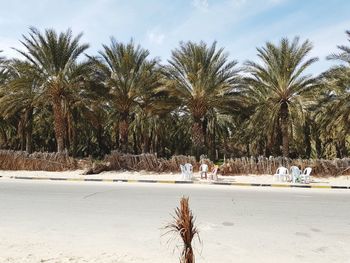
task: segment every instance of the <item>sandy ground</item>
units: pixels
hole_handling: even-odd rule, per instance
[[[113,171],[92,175],[83,175],[84,171],[82,170],[77,170],[73,171],[57,172],[35,171],[0,171],[0,175],[4,178],[16,176],[29,177],[39,177],[74,178],[99,179],[118,179],[141,180],[181,180],[181,176],[180,173],[162,173],[160,174],[143,171],[139,172],[127,171]],[[275,180],[272,175],[253,175],[231,176],[220,176],[219,174],[218,179],[221,182],[253,183],[267,184],[280,183]],[[337,177],[319,178],[311,176],[311,185],[327,185],[350,186],[350,176],[343,176]],[[194,173],[193,181],[201,181],[205,182],[206,180],[200,178],[199,173]]]

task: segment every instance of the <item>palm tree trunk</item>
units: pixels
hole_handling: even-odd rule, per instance
[[[200,155],[204,153],[204,136],[203,132],[202,123],[199,121],[195,122],[194,122],[192,126],[192,139],[194,154],[197,160],[199,160],[200,156]]]
[[[96,139],[98,146],[98,154],[101,156],[103,156],[104,149],[103,136],[103,131],[102,127],[100,123],[98,123],[96,129]]]
[[[304,127],[304,139],[305,151],[305,155],[304,157],[308,159],[310,158],[312,149],[311,146],[311,136],[310,138],[311,132],[310,125],[310,121],[308,118],[305,122]]]
[[[128,151],[128,132],[129,126],[128,119],[128,115],[124,115],[121,120],[119,124],[119,135],[121,148],[122,152],[127,153]]]
[[[8,144],[8,140],[7,135],[5,129],[1,128],[0,129],[2,139],[2,143],[0,145],[1,148],[7,148]]]
[[[283,157],[288,157],[289,155],[289,134],[288,130],[289,124],[289,111],[287,102],[283,102],[281,105],[280,111],[281,121],[282,143],[282,149]]]
[[[120,141],[119,136],[119,122],[116,122],[115,126],[114,127],[115,131],[114,129],[115,133],[115,143],[114,147],[116,147],[113,149],[119,149],[119,139]]]
[[[32,153],[32,138],[33,122],[32,117],[33,113],[33,109],[31,108],[26,111],[25,120],[26,126],[25,130],[26,136],[26,152],[28,153]]]
[[[26,140],[25,131],[25,122],[24,117],[25,117],[22,113],[21,118],[21,119],[18,126],[18,131],[20,134],[20,147],[21,151],[24,151],[25,149],[25,138]]]
[[[145,153],[149,153],[150,151],[150,137],[147,133],[147,131],[144,131],[143,138],[143,143],[142,152]]]
[[[132,134],[133,140],[133,154],[138,154],[138,143],[137,136],[134,130]]]
[[[64,144],[65,124],[65,120],[62,107],[61,101],[62,100],[58,97],[54,98],[52,103],[54,116],[54,128],[57,145],[57,152],[61,153],[62,152],[64,151]]]

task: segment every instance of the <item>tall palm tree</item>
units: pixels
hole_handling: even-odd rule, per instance
[[[35,28],[30,28],[28,36],[23,36],[21,43],[25,46],[25,51],[15,49],[29,61],[35,69],[40,79],[41,94],[49,102],[52,107],[54,118],[54,128],[58,152],[63,152],[65,148],[64,142],[66,125],[65,114],[65,98],[68,92],[72,89],[79,90],[82,81],[82,77],[86,74],[87,63],[78,63],[77,61],[80,56],[89,46],[88,44],[80,44],[82,33],[74,37],[70,28],[65,32],[58,33],[52,29],[46,29],[43,34]]]
[[[112,37],[110,45],[103,45],[103,50],[99,52],[99,57],[94,59],[101,73],[101,80],[104,85],[109,88],[112,106],[119,120],[119,138],[122,152],[128,152],[128,143],[129,127],[131,119],[131,114],[138,105],[143,102],[143,93],[147,90],[151,90],[159,85],[159,74],[157,71],[157,60],[152,60],[148,59],[149,51],[142,48],[138,45],[136,46],[132,40],[126,44],[118,42]]]
[[[24,145],[27,152],[31,154],[32,148],[32,137],[33,115],[34,108],[37,106],[37,91],[39,88],[39,83],[35,73],[35,69],[29,63],[18,60],[11,60],[8,64],[9,79],[3,91],[0,91],[0,110],[5,118],[10,118],[19,112],[20,116],[20,122],[19,124],[21,136],[21,149],[24,150]]]
[[[235,67],[237,63],[236,61],[228,61],[228,54],[224,52],[223,48],[216,49],[216,41],[209,46],[203,42],[198,43],[188,42],[185,43],[181,42],[179,48],[172,51],[172,56],[165,71],[167,79],[165,83],[165,88],[170,94],[179,99],[179,104],[184,112],[188,112],[192,118],[192,128],[191,126],[192,141],[194,152],[197,157],[201,154],[205,153],[206,136],[207,124],[208,123],[207,116],[210,110],[228,108],[233,105],[230,94],[238,80],[238,71]]]
[[[5,57],[1,56],[0,57],[0,100],[2,97],[4,93],[5,95],[5,89],[4,84],[6,84],[8,75],[6,61]],[[0,113],[0,136],[1,140],[0,143],[0,147],[3,146],[7,147],[8,143],[8,139],[7,132],[9,126],[8,122],[3,119],[4,115]],[[0,50],[0,54],[4,51]]]
[[[336,147],[337,157],[343,157],[347,155],[346,145],[346,141],[349,140],[350,124],[350,70],[350,46],[338,46],[340,53],[330,55],[326,59],[340,61],[342,64],[334,67],[323,74],[324,84],[325,82],[326,94],[327,100],[324,101],[324,107],[325,111],[322,117],[322,121],[324,124],[324,128],[329,134],[332,129],[336,134]],[[348,38],[349,43],[350,41],[350,31],[346,31]]]
[[[272,132],[276,131],[276,127],[280,127],[282,139],[282,150],[284,158],[289,156],[290,133],[292,132],[291,125],[297,123],[303,120],[303,111],[307,105],[307,101],[313,100],[313,89],[317,83],[316,79],[309,75],[305,75],[305,70],[317,60],[317,58],[307,58],[312,48],[312,44],[307,40],[300,44],[298,36],[291,41],[284,37],[278,45],[268,42],[266,43],[265,47],[257,48],[258,56],[262,63],[258,63],[251,61],[246,62],[246,70],[249,75],[245,79],[245,85],[243,89],[243,94],[254,107],[255,112],[251,118],[260,123],[259,129],[265,126],[265,130]]]

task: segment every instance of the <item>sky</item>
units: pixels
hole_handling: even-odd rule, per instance
[[[309,70],[311,74],[319,74],[335,63],[325,60],[326,56],[337,51],[337,45],[350,45],[345,34],[345,30],[350,30],[350,0],[344,0],[61,0],[57,1],[43,0],[0,0],[1,7],[0,26],[0,49],[6,57],[21,57],[12,47],[23,49],[20,40],[23,34],[27,35],[29,27],[33,26],[41,30],[48,28],[53,28],[60,32],[70,27],[75,35],[83,31],[82,42],[89,43],[91,47],[86,51],[90,55],[95,55],[101,48],[101,44],[110,44],[110,37],[114,37],[118,41],[126,42],[133,38],[136,43],[149,50],[152,57],[159,57],[164,64],[171,56],[171,50],[177,48],[180,41],[193,41],[198,42],[202,40],[210,44],[217,40],[217,47],[224,47],[229,54],[229,59],[238,61],[240,66],[247,60],[257,60],[256,47],[262,47],[268,41],[276,43],[283,37],[293,38],[298,35],[302,41],[309,39],[315,46],[310,55],[320,58]]]

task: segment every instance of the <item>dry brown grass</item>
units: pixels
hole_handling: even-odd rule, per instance
[[[0,170],[34,170],[51,171],[55,171],[74,170],[79,168],[77,160],[65,154],[41,152],[35,152],[31,154],[21,151],[4,150],[0,150]]]
[[[176,235],[179,235],[182,241],[183,246],[180,258],[180,263],[195,263],[195,258],[192,245],[192,242],[195,236],[199,237],[198,230],[195,225],[195,220],[192,212],[189,207],[189,198],[182,197],[180,201],[180,206],[175,209],[175,214],[173,217],[173,221],[165,227],[168,231],[167,233],[172,233]]]
[[[350,175],[350,158],[338,159],[333,160],[315,159],[290,159],[279,157],[273,158],[275,157],[265,158],[267,157],[249,158],[243,157],[245,158],[239,158],[229,159],[225,160],[224,164],[220,168],[220,170],[223,175],[235,175],[258,174],[274,174],[276,170],[279,166],[284,166],[288,168],[293,165],[300,166],[302,170],[307,167],[312,167],[312,175],[321,177],[330,176]]]

